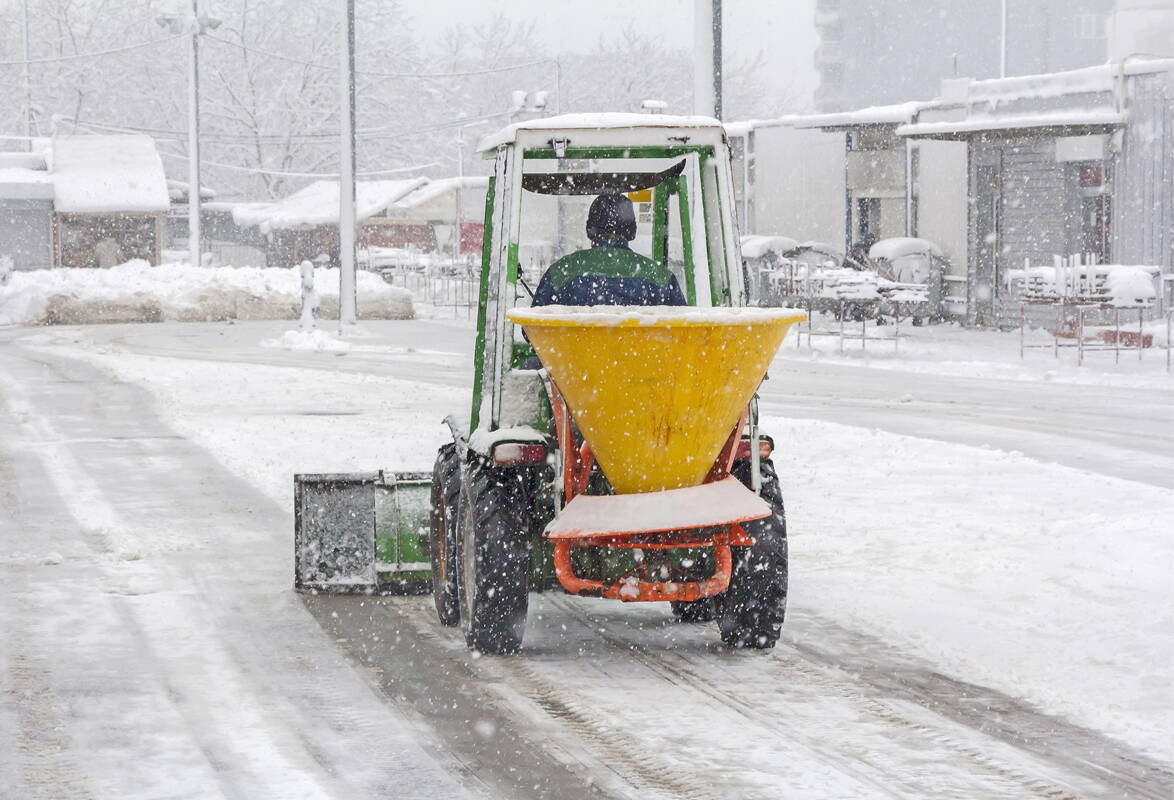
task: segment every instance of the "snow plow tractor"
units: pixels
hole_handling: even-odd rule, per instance
[[[805,318],[801,310],[747,307],[747,284],[738,247],[728,146],[720,123],[708,118],[600,113],[521,122],[483,140],[480,150],[496,164],[487,195],[471,407],[467,418],[447,417],[453,440],[439,448],[432,473],[296,475],[295,586],[302,590],[341,592],[432,591],[441,624],[461,627],[469,647],[486,653],[513,653],[522,646],[529,592],[553,590],[626,602],[666,601],[681,621],[716,621],[726,645],[771,648],[780,636],[787,596],[787,544],[782,493],[771,458],[774,441],[759,432],[756,392],[790,325]],[[625,286],[623,277],[567,268],[576,256],[599,248],[640,265],[632,275],[658,274],[675,291],[676,305],[575,304],[548,304],[550,274],[573,275],[598,293]],[[598,197],[617,194],[632,201],[624,243],[592,227]]]

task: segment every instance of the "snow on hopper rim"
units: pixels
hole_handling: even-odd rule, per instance
[[[785,307],[771,308],[744,307],[634,306],[574,306],[551,305],[539,307],[510,309],[507,313],[508,319],[517,324],[542,327],[684,327],[742,326],[781,322],[794,323],[806,320],[807,314],[805,310]]]

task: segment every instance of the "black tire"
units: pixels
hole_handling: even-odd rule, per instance
[[[527,611],[530,570],[530,521],[523,474],[517,469],[491,469],[474,460],[468,463],[461,488],[458,536],[460,540],[461,566],[458,590],[460,597],[460,620],[467,644],[471,649],[490,654],[513,654],[521,648]]]
[[[457,512],[460,490],[460,458],[454,443],[440,447],[434,466],[431,491],[429,549],[432,574],[432,591],[440,624],[451,627],[458,624],[460,617],[460,608],[458,594],[459,562],[457,555]]]
[[[766,649],[774,647],[780,635],[785,616],[788,579],[788,555],[784,504],[777,475],[771,460],[762,460],[760,468],[762,479],[762,497],[772,506],[771,516],[741,524],[754,543],[752,547],[733,547],[733,570],[729,589],[718,598],[719,624],[722,640],[727,646]],[[732,471],[745,485],[750,486],[750,461],[736,461]]]

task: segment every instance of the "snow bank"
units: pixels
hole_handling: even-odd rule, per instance
[[[1174,491],[1033,460],[1017,453],[942,443],[825,422],[764,417],[762,425],[777,438],[776,463],[786,484],[788,525],[791,536],[792,603],[878,636],[893,645],[937,663],[945,673],[1004,691],[1166,757],[1174,753],[1170,732],[1174,727],[1174,546],[1168,530]]]
[[[8,284],[0,287],[0,324],[77,324],[119,322],[198,321],[297,319],[300,305],[300,275],[297,268],[272,268],[232,267],[198,268],[182,263],[153,267],[142,261],[132,261],[108,270],[66,268],[14,272]],[[360,271],[357,276],[359,318],[376,319],[409,319],[415,316],[410,294],[405,289],[388,285],[377,275]],[[323,317],[337,317],[339,269],[320,269],[317,275]]]

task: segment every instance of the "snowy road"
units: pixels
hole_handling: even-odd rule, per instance
[[[0,508],[0,626],[6,632],[0,643],[0,798],[317,798],[463,795],[428,733],[375,695],[288,591],[287,515],[157,420],[147,393],[80,362],[46,358],[6,345],[0,348],[0,471],[4,501]]]
[[[617,797],[982,798],[1172,797],[1174,773],[1169,763],[992,689],[951,678],[941,668],[799,602],[793,603],[783,641],[773,654],[730,653],[717,646],[713,627],[676,625],[662,608],[623,606],[551,595],[534,596],[524,659],[470,658],[456,634],[438,627],[427,599],[299,598],[290,593],[290,515],[276,497],[289,473],[275,476],[278,491],[257,491],[239,478],[265,481],[211,453],[155,414],[159,398],[75,358],[153,357],[134,369],[144,375],[186,362],[184,388],[256,371],[274,410],[330,401],[298,395],[296,375],[307,369],[402,379],[430,387],[441,406],[465,395],[468,330],[440,322],[384,327],[378,346],[358,346],[342,358],[257,348],[259,336],[284,326],[128,326],[54,331],[0,330],[0,465],[5,499],[0,514],[0,620],[8,634],[0,645],[0,741],[15,743],[0,762],[0,797],[430,797],[434,796],[573,797],[588,793]],[[923,375],[784,359],[775,364],[764,410],[1024,453],[1033,459],[1161,489],[1169,488],[1174,466],[1170,393]],[[270,455],[261,436],[243,422],[230,435],[257,438],[237,445]],[[225,383],[224,403],[242,402]]]
[[[1174,386],[1158,390],[1122,386],[999,379],[979,375],[971,377],[884,369],[866,369],[836,360],[813,361],[795,354],[787,345],[775,363],[763,390],[764,412],[849,424],[938,440],[1022,452],[1031,458],[1174,489]],[[405,326],[382,326],[380,344],[364,351],[362,341],[343,359],[316,361],[299,352],[257,348],[258,330],[274,337],[289,326],[286,322],[217,327],[217,360],[241,363],[272,364],[395,377],[450,387],[466,387],[470,379],[467,363],[473,345],[469,324],[462,321],[419,321]],[[136,354],[200,360],[209,358],[202,325],[175,324],[164,326],[103,326],[86,330],[86,341]]]

